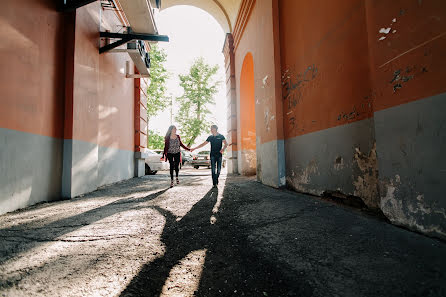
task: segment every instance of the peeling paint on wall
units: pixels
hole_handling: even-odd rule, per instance
[[[376,96],[376,92],[372,91],[369,94],[363,97],[364,101],[361,102],[363,103],[353,105],[352,109],[350,110],[344,111],[338,114],[337,121],[348,122],[346,123],[351,122],[355,120],[359,117],[365,114],[370,115],[373,111],[373,107],[372,105],[374,100]]]
[[[356,164],[360,170],[362,174],[357,177],[353,184],[355,188],[354,195],[360,197],[369,208],[376,209],[379,207],[378,175],[378,168],[376,150],[376,142],[368,155],[362,152],[361,152],[359,148],[355,148],[354,160]]]
[[[404,69],[398,69],[393,72],[393,74],[392,78],[389,83],[393,86],[393,89],[394,93],[399,89],[400,89],[408,82],[412,80],[416,77],[427,72],[427,71],[426,67],[421,67],[421,69],[415,65],[411,66],[408,66]]]
[[[268,78],[269,78],[267,74],[262,80],[262,88],[263,88],[268,85]]]
[[[381,41],[387,38],[387,36],[386,35],[390,33],[392,31],[392,34],[396,33],[396,31],[394,28],[393,31],[392,28],[392,27],[397,21],[397,19],[395,18],[393,18],[390,24],[390,27],[386,27],[380,28],[381,29],[377,32],[380,34],[382,34],[378,40]]]
[[[402,185],[407,184],[407,180],[402,182],[399,175],[395,175],[395,178],[391,179],[388,181],[381,182],[381,191],[386,194],[381,197],[380,207],[384,214],[392,223],[414,229],[427,234],[439,234],[446,237],[446,232],[441,226],[427,223],[432,216],[438,216],[440,222],[446,220],[446,210],[442,208],[426,206],[426,202],[424,200],[424,195],[419,193],[417,195],[415,203],[411,203],[404,200],[397,196],[399,190]]]
[[[256,175],[257,159],[256,151],[248,150],[243,150],[241,153],[241,162],[242,162],[240,170],[242,175]]]
[[[338,156],[335,161],[334,165],[334,169],[337,171],[338,171],[344,168],[344,159],[340,156]]]
[[[380,33],[388,34],[391,30],[391,28],[389,27],[387,28],[382,28],[379,30],[379,34]]]
[[[269,109],[267,106],[264,113],[264,124],[266,128],[266,131],[269,132],[270,130],[270,122],[269,117],[270,117],[269,113]]]
[[[311,86],[311,82],[317,77],[318,71],[318,67],[314,64],[307,67],[302,73],[292,74],[288,68],[283,71],[281,79],[282,80],[283,98],[284,101],[288,100],[288,108],[289,110],[294,108],[300,103],[304,96],[305,89],[307,89]]]
[[[286,178],[287,177],[283,176],[281,177],[280,178],[280,185],[282,186],[286,184]]]
[[[318,165],[317,161],[313,158],[306,167],[301,170],[298,168],[296,168],[296,171],[292,170],[291,176],[288,176],[287,179],[288,184],[293,187],[298,191],[309,193],[316,195],[320,195],[323,193],[323,189],[319,191],[307,188],[306,185],[310,184],[312,176],[319,175]]]

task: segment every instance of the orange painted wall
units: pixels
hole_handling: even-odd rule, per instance
[[[0,110],[0,127],[41,135],[59,138],[63,137],[64,89],[64,20],[62,15],[55,10],[55,1],[46,0],[34,1],[28,0],[26,1],[8,1],[8,5],[2,5],[0,12],[0,87],[1,91]]]
[[[99,85],[98,112],[99,116],[98,137],[98,144],[101,146],[110,147],[133,151],[134,147],[134,79],[129,78],[125,78],[125,62],[131,58],[126,54],[118,54],[108,53],[99,55]],[[114,12],[110,10],[102,10],[102,19],[112,28],[109,29],[118,31],[119,26],[122,25],[116,17]],[[133,69],[133,63],[130,63],[130,69]]]
[[[256,150],[256,136],[255,113],[254,81],[254,70],[253,57],[251,53],[248,53],[245,58],[242,66],[240,82],[240,104],[241,148],[243,150]]]
[[[54,1],[41,0],[39,1],[11,1],[2,7],[0,25],[2,29],[0,33],[1,40],[0,51],[0,87],[2,91],[0,103],[0,127],[36,134],[60,138],[83,140],[103,146],[130,150],[134,149],[134,105],[133,94],[134,80],[124,78],[125,61],[130,59],[125,54],[98,54],[99,41],[100,19],[106,20],[107,25],[116,29],[120,24],[113,11],[107,10],[101,11],[100,3],[96,2],[81,8],[71,14],[63,14],[57,11]]]
[[[282,90],[285,134],[288,138],[372,117],[373,113],[371,90],[365,7],[365,2],[354,0],[330,1],[321,0],[305,1],[279,0],[280,40],[282,76]]]
[[[373,112],[445,92],[446,60],[444,56],[446,49],[446,2],[441,0],[421,1],[352,0],[334,1],[315,0],[307,1],[279,0],[280,41],[282,78],[282,90],[285,134],[288,138],[353,122],[374,116]],[[388,34],[379,31],[390,29]]]
[[[99,30],[117,31],[122,25],[117,18],[114,12],[110,10],[102,10],[98,1],[84,7],[77,9],[76,14],[74,40],[74,69],[71,73],[72,77],[67,77],[67,87],[71,83],[73,84],[72,99],[72,110],[67,109],[65,118],[66,128],[65,138],[79,140],[97,144],[101,146],[134,151],[134,80],[125,78],[125,61],[131,59],[125,54],[107,53],[99,54]],[[102,19],[102,29],[99,23]],[[67,94],[68,101],[71,94]]]
[[[275,0],[256,0],[245,29],[235,50],[236,81],[240,81],[242,65],[245,57],[248,53],[252,53],[255,71],[254,74],[255,96],[256,106],[255,104],[256,128],[256,134],[262,144],[274,140],[283,139],[283,127],[282,106],[280,96],[280,80],[278,80],[276,68],[280,66],[275,62],[275,43],[279,40],[273,35],[274,13],[274,6],[278,2]],[[240,86],[237,86],[237,91],[240,96]]]
[[[366,1],[367,13],[368,37],[370,49],[372,76],[375,98],[374,107],[376,111],[446,92],[446,1],[442,0],[418,1],[396,0],[392,1],[380,0]],[[378,32],[386,28],[390,29],[388,34]]]
[[[92,143],[98,143],[98,115],[99,93],[99,54],[98,50],[99,42],[99,30],[100,2],[95,2],[76,10],[75,35],[73,93],[73,124],[72,139],[84,141]]]
[[[133,89],[134,84],[133,79],[129,79],[123,78],[124,74],[120,73],[120,69],[125,68],[125,55],[100,55],[100,85],[98,113],[99,114],[98,139],[98,144],[101,146],[117,148],[127,150],[133,150],[134,110]]]

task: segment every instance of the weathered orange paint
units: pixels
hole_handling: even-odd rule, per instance
[[[277,4],[275,0],[263,0],[261,1],[256,1],[248,18],[246,25],[235,52],[236,80],[240,80],[243,61],[248,52],[252,53],[255,72],[254,71],[255,98],[256,134],[261,144],[279,139],[283,139],[282,126],[282,113],[281,98],[276,97],[281,92],[276,92],[276,88],[280,88],[276,81],[277,66],[275,62],[277,55],[274,48],[275,42],[278,39],[274,37],[274,4]],[[237,85],[237,91],[240,95],[240,87]]]
[[[376,1],[367,1],[367,11],[368,39],[370,48],[373,89],[375,96],[374,109],[376,111],[446,92],[446,85],[445,81],[446,73],[446,1],[442,0],[418,1],[394,0],[396,1],[374,0]],[[388,34],[378,32],[387,28],[391,29]]]
[[[373,108],[371,100],[371,85],[369,75],[369,61],[364,1],[351,0],[335,1],[316,0],[306,1],[280,0],[279,4],[280,16],[280,39],[282,78],[282,90],[285,134],[288,138],[344,124],[373,116]]]
[[[41,135],[59,138],[63,137],[64,95],[64,16],[56,11],[56,2],[49,0],[40,0],[38,1],[9,1],[3,3],[0,12],[0,65],[0,87],[1,91],[0,110],[0,127]]]
[[[245,57],[242,67],[241,73],[240,84],[240,116],[241,150],[255,150],[256,148],[255,104],[254,87],[254,70],[253,57],[251,53],[248,53]]]
[[[445,92],[446,61],[443,56],[446,51],[446,2],[441,0],[423,1],[356,1],[352,0],[334,1],[303,1],[279,0],[281,65],[282,69],[282,90],[285,134],[288,138],[372,117],[373,112]],[[381,29],[386,31],[390,29],[389,33],[380,33]]]

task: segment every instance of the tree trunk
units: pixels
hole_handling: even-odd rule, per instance
[[[198,102],[197,105],[197,109],[196,116],[198,121],[200,121],[201,115],[201,102]],[[193,144],[198,135],[194,135],[190,140],[187,145],[189,148],[192,142]]]

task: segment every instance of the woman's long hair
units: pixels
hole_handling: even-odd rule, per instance
[[[174,127],[175,128],[176,128],[175,125],[171,125],[171,127],[170,125],[165,136],[165,140],[166,139],[170,138],[171,133]]]

